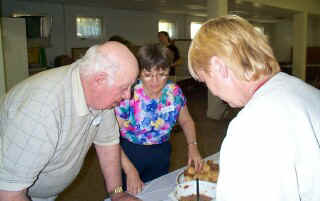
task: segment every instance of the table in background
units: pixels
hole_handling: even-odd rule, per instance
[[[171,200],[168,196],[175,188],[177,184],[176,180],[178,175],[186,168],[184,167],[179,169],[162,176],[147,183],[144,188],[142,192],[137,195],[137,197],[138,197],[144,201],[171,201]],[[212,160],[216,163],[219,163],[219,152],[205,158],[205,160]],[[103,201],[110,201],[110,199],[106,199]]]

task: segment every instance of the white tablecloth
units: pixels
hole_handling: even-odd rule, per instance
[[[185,167],[184,167],[169,173],[151,181],[146,184],[142,192],[137,195],[137,197],[138,197],[144,201],[171,201],[171,199],[167,196],[173,191],[174,191],[176,184],[177,186],[177,182],[176,180],[179,173],[183,171]],[[218,153],[211,155],[204,159],[208,160],[212,160],[216,163],[219,163],[219,153]],[[103,201],[110,201],[110,199],[106,199]]]

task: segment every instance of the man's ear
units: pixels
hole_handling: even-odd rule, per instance
[[[211,57],[210,62],[210,73],[214,73],[217,74],[217,73],[221,76],[223,77],[221,78],[228,78],[229,74],[229,73],[228,69],[223,60],[216,56],[212,56],[214,57]]]
[[[106,82],[108,78],[108,74],[105,72],[100,72],[96,73],[96,74],[94,79],[96,84],[99,86],[105,85]]]

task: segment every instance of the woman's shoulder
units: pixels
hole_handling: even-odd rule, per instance
[[[165,92],[168,93],[169,96],[171,94],[175,96],[173,97],[177,97],[177,98],[182,96],[183,98],[184,96],[183,92],[179,85],[171,81],[168,81],[168,82],[165,87]]]
[[[173,90],[181,90],[182,92],[182,90],[179,85],[170,80],[169,79],[165,87],[166,88]]]

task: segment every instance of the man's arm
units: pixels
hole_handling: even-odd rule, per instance
[[[10,191],[0,190],[0,201],[31,201],[29,200],[31,199],[27,198],[26,194],[26,190],[18,191]]]
[[[121,172],[120,155],[120,146],[119,144],[116,144],[112,145],[95,145],[95,147],[98,157],[101,169],[105,180],[106,186],[108,192],[112,192],[115,189],[120,186],[122,186]],[[137,201],[141,199],[139,199],[126,193],[118,193],[112,196],[111,195],[111,200],[114,201],[118,200]]]
[[[107,191],[110,192],[113,190],[117,187],[122,185],[121,174],[120,153],[120,146],[119,144],[115,144],[113,145],[104,146],[102,145],[95,145],[95,147],[98,157],[101,169],[106,183]]]

